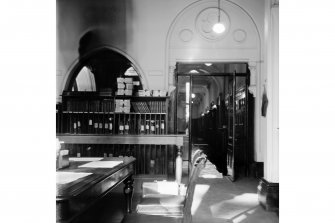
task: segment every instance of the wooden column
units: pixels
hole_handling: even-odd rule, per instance
[[[176,164],[175,177],[176,181],[178,184],[178,186],[180,186],[182,177],[182,150],[181,146],[177,146],[177,151]]]

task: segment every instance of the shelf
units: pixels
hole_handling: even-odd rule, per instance
[[[121,95],[117,95],[116,94],[115,99],[126,99],[141,100],[165,100],[170,97],[167,96],[163,97],[144,96],[143,97],[139,96],[131,96]]]
[[[127,113],[111,112],[92,112],[76,111],[63,111],[63,114],[115,114],[132,115],[151,115],[149,114],[156,115],[166,115],[166,113],[139,113],[133,112]]]
[[[103,97],[112,98],[114,97],[113,92],[95,92],[77,91],[64,91],[62,95],[60,96],[67,97],[86,97],[88,98],[93,97]]]
[[[59,140],[69,144],[126,144],[130,144],[161,145],[172,145],[183,146],[184,135],[154,135],[150,134],[144,135],[119,135],[87,134],[58,134],[56,135]]]
[[[143,100],[165,100],[170,97],[168,96],[161,96],[163,97],[157,96],[140,96],[122,95],[114,95],[113,92],[65,92],[65,90],[61,96],[66,97],[73,97],[84,98],[84,96],[86,101],[89,98],[93,98],[102,97],[109,98],[114,99],[112,98],[119,99],[126,99]]]

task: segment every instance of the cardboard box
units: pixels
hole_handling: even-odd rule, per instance
[[[125,90],[121,89],[118,89],[115,94],[118,95],[124,95],[125,94]]]
[[[124,100],[120,99],[116,99],[115,102],[115,106],[123,107],[124,104]]]
[[[161,97],[165,97],[167,95],[167,91],[163,90],[160,90],[160,95]]]
[[[133,84],[126,84],[126,89],[129,90],[133,90]]]
[[[136,92],[136,96],[142,97],[145,96],[145,91],[143,90],[138,90],[138,92]]]
[[[133,85],[136,86],[140,86],[140,81],[133,81]]]
[[[128,96],[131,96],[132,94],[132,90],[124,90],[124,94]]]
[[[123,112],[126,113],[130,113],[130,107],[123,107]]]
[[[124,89],[125,88],[125,84],[123,83],[118,83],[117,86],[118,89]]]
[[[123,107],[119,106],[117,107],[115,107],[115,112],[118,113],[122,113],[124,111]]]
[[[117,77],[117,83],[124,83],[124,78],[119,77],[118,79]]]
[[[145,96],[151,96],[151,91],[149,90],[145,90],[144,95]]]
[[[124,83],[128,84],[132,84],[133,82],[133,78],[124,78]]]
[[[152,96],[156,97],[160,96],[159,90],[152,90]]]
[[[129,98],[128,100],[124,100],[123,103],[124,107],[130,107],[131,105]]]

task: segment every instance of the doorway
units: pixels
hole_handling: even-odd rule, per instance
[[[206,148],[206,152],[211,162],[216,165],[218,171],[233,181],[242,176],[249,176],[251,165],[253,161],[252,135],[253,123],[253,109],[252,105],[253,101],[248,92],[249,78],[250,74],[246,63],[177,63],[176,70],[177,91],[176,108],[176,132],[179,134],[186,134],[186,142],[183,157],[183,161],[190,161],[193,148]]]

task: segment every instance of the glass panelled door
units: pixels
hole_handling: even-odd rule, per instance
[[[226,96],[225,101],[227,110],[228,126],[228,133],[227,154],[227,166],[228,176],[233,182],[236,178],[236,174],[235,176],[236,171],[235,166],[235,125],[236,119],[235,115],[236,111],[235,103],[236,81],[236,77],[235,75],[228,77],[228,93]]]
[[[249,176],[249,166],[251,163],[251,157],[250,152],[248,149],[249,135],[248,131],[249,127],[248,118],[248,93],[247,76],[237,76],[234,72],[233,76],[229,77],[228,86],[228,93],[226,96],[225,101],[227,109],[228,131],[227,156],[227,163],[228,175],[232,181],[235,181],[241,174],[245,176]]]

